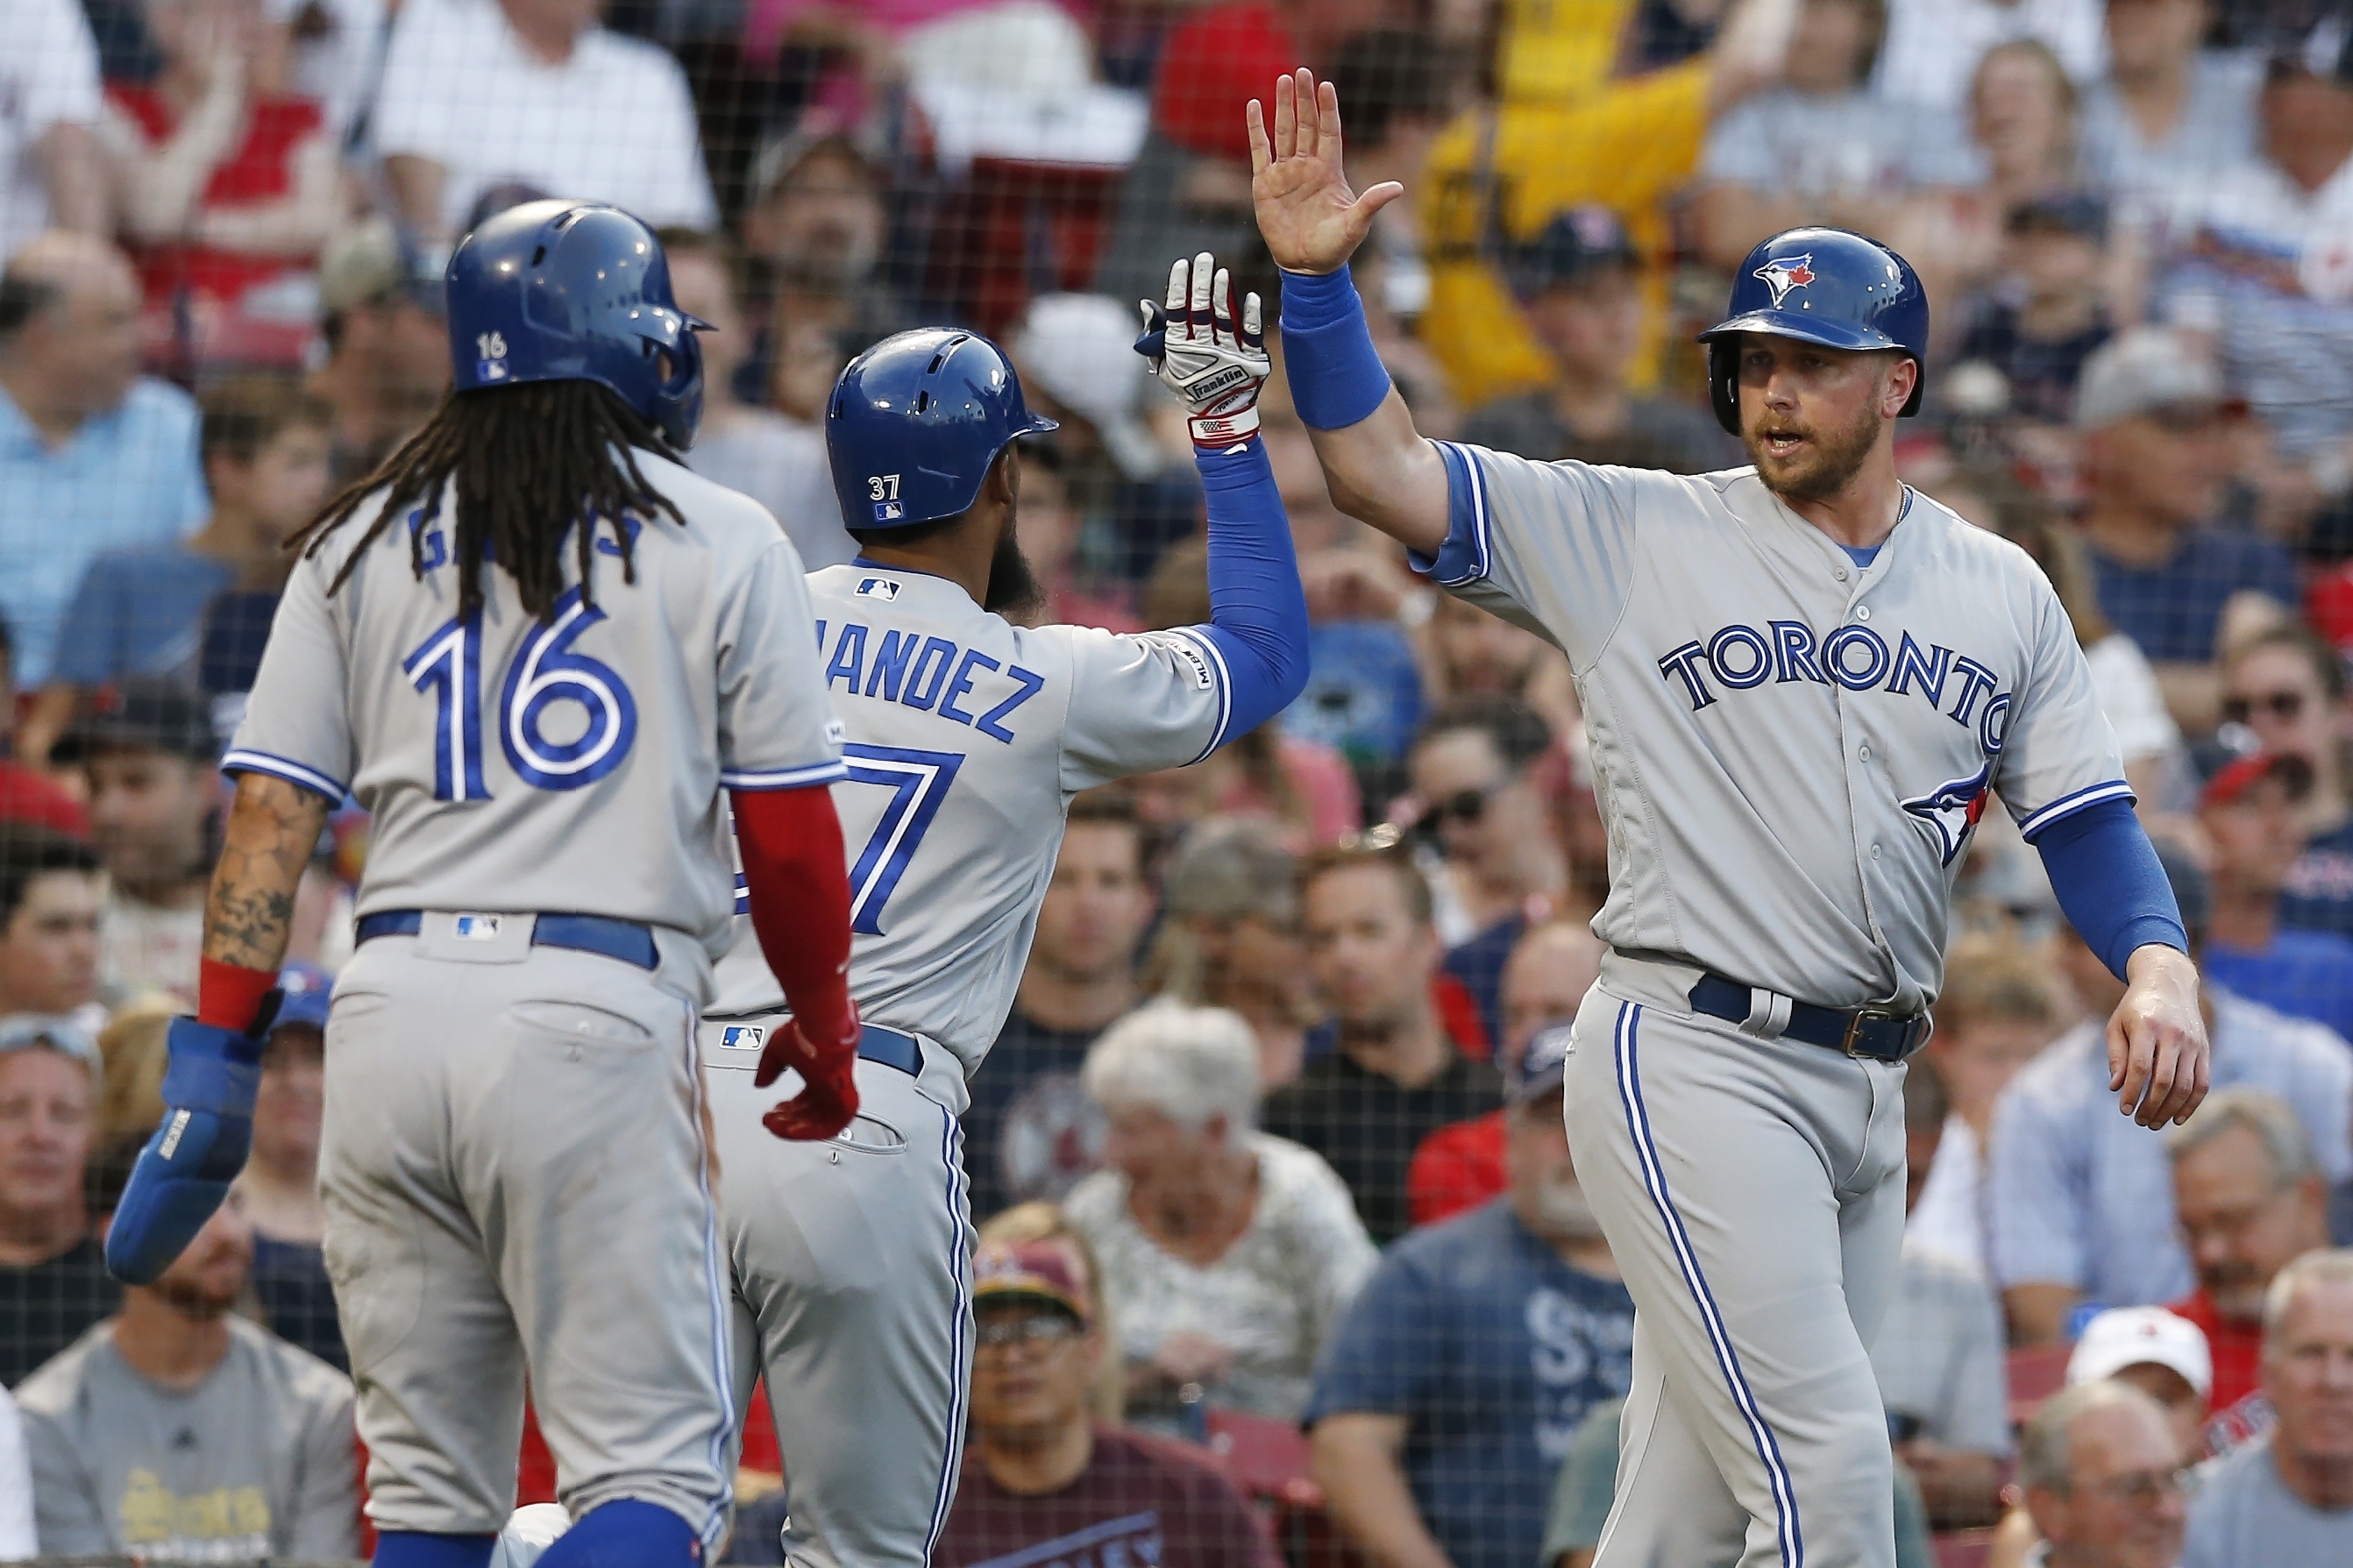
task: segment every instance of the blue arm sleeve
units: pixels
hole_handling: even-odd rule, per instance
[[[1309,669],[1308,616],[1289,523],[1263,446],[1255,437],[1235,451],[1196,453],[1207,496],[1208,585],[1212,609],[1211,625],[1195,630],[1213,644],[1227,666],[1231,705],[1225,735],[1245,734],[1291,704],[1303,689]]]
[[[1286,375],[1300,419],[1312,429],[1342,429],[1370,416],[1387,398],[1391,382],[1371,339],[1361,300],[1345,264],[1331,274],[1315,275],[1283,272],[1281,333],[1284,346]]]
[[[2124,979],[2126,961],[2137,947],[2154,942],[2188,952],[2189,945],[2174,895],[2161,863],[2126,798],[2103,800],[2052,823],[2034,841],[2063,912],[2088,946],[2117,977]]]

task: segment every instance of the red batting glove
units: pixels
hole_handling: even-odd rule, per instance
[[[805,1083],[802,1092],[772,1107],[762,1119],[770,1133],[786,1141],[823,1141],[834,1138],[850,1125],[860,1102],[853,1074],[860,1026],[852,1003],[846,1033],[839,1041],[821,1046],[809,1041],[796,1017],[772,1030],[754,1076],[754,1087],[768,1088],[789,1068],[799,1071]]]

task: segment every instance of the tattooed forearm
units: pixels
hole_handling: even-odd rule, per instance
[[[329,807],[322,796],[275,777],[248,773],[239,778],[207,904],[203,951],[206,958],[248,968],[276,971],[284,959],[297,885],[320,837]]]

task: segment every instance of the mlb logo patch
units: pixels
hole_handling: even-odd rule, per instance
[[[722,1049],[759,1051],[765,1047],[765,1026],[750,1025],[733,1025],[723,1029],[720,1043]]]
[[[509,374],[509,368],[504,363],[497,361],[484,361],[480,363],[478,375],[481,382],[496,382],[505,380]]]
[[[902,585],[898,581],[876,577],[868,577],[860,580],[855,591],[856,595],[876,597],[886,602],[894,601],[900,595]],[[878,512],[883,510],[878,506]]]
[[[873,515],[875,522],[883,523],[900,521],[903,517],[903,504],[894,500],[873,503]]]
[[[461,913],[456,917],[454,933],[459,940],[480,941],[493,941],[500,935],[501,917],[495,914]]]

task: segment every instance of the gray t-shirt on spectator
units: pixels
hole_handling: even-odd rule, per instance
[[[2188,93],[2170,132],[2157,142],[2146,139],[2113,80],[2105,78],[2084,89],[2080,115],[2081,160],[2089,183],[2110,200],[2121,222],[2171,231],[2205,199],[2207,189],[2231,166],[2255,154],[2257,144],[2256,99],[2263,76],[2263,59],[2252,53],[2204,51],[2193,62]]]
[[[2323,1564],[2353,1563],[2353,1509],[2327,1511],[2313,1508],[2289,1491],[2280,1477],[2273,1454],[2274,1435],[2268,1435],[2206,1467],[2202,1483],[2190,1503],[2180,1568],[2249,1568],[2257,1564]]]
[[[353,1384],[343,1373],[244,1319],[231,1317],[229,1353],[201,1384],[187,1392],[162,1388],[132,1368],[114,1345],[112,1320],[97,1325],[16,1389],[34,1478],[39,1542],[46,1555],[137,1553],[156,1561],[215,1561],[264,1557],[345,1562],[359,1555],[359,1509]]]
[[[1917,1435],[1950,1448],[2000,1455],[2010,1449],[2005,1392],[2004,1337],[1999,1307],[1989,1283],[1974,1268],[1915,1247],[1906,1247],[1902,1256],[1894,1296],[1870,1355],[1888,1413],[1917,1419]]]
[[[1805,94],[1781,88],[1751,96],[1715,121],[1703,152],[1699,178],[1802,199],[1863,195],[1895,196],[1918,187],[1975,185],[1986,177],[1983,162],[1963,126],[1950,114],[1915,105],[1892,102],[1857,89],[1841,95]]]
[[[714,483],[754,498],[776,518],[793,542],[807,572],[851,561],[858,546],[844,529],[823,436],[818,429],[760,408],[714,426],[708,420],[685,460],[688,468]]]

